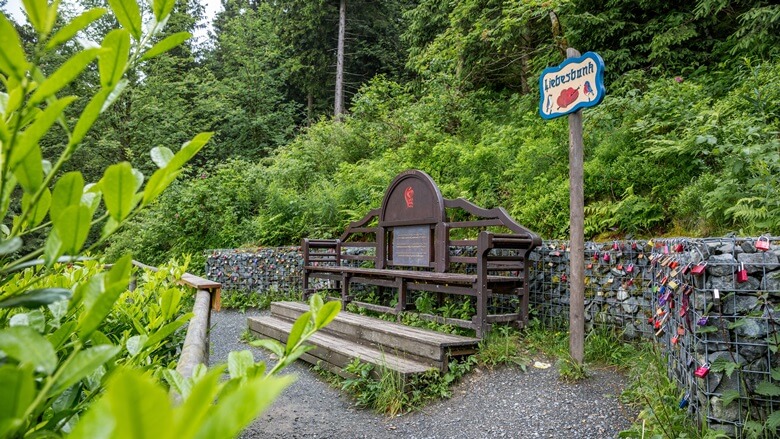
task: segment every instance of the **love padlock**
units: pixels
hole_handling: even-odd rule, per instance
[[[674,280],[670,280],[668,283],[668,287],[672,290],[676,290],[678,286],[678,283]]]
[[[666,244],[664,244],[662,248],[663,255],[664,254],[669,254],[669,246]]]
[[[697,321],[697,325],[700,326],[706,326],[708,322],[708,316],[705,315],[705,316],[700,317]]]
[[[625,272],[630,274],[634,272],[634,264],[630,264],[625,268]]]
[[[706,262],[702,262],[691,268],[691,274],[698,276],[704,274],[707,263]]]
[[[697,367],[695,371],[694,370],[694,375],[699,378],[705,378],[708,374],[710,370],[710,366],[709,363],[704,364],[704,365]]]
[[[689,393],[686,393],[681,400],[678,406],[680,409],[684,409],[689,405],[690,397]]]
[[[638,246],[636,242],[632,242],[631,247],[631,249],[635,251],[636,249],[637,251]]]
[[[770,248],[770,243],[769,238],[765,236],[760,236],[755,244],[756,249],[762,251],[768,251]]]
[[[620,248],[620,246],[616,240],[614,243],[613,241],[613,247],[612,245],[613,250],[619,250]]]
[[[684,251],[684,247],[682,243],[678,243],[675,247],[675,252],[680,253]]]
[[[681,271],[683,275],[687,275],[690,273],[691,269],[691,262],[684,267],[683,268]]]
[[[747,282],[748,278],[748,273],[746,269],[744,267],[744,263],[740,263],[740,269],[738,270],[736,274],[736,278],[738,283],[742,283]]]
[[[672,345],[677,345],[679,340],[679,336],[676,335],[672,337],[671,340],[670,339]]]
[[[609,263],[611,259],[610,255],[607,251],[605,254],[604,252],[603,258],[602,258],[604,262]]]

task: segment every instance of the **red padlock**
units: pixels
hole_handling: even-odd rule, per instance
[[[702,275],[705,271],[706,266],[707,264],[706,262],[702,262],[691,268],[691,274],[692,274],[696,276]]]
[[[710,368],[709,362],[705,364],[696,368],[694,375],[699,378],[704,378],[708,375]]]
[[[610,255],[607,251],[603,256],[603,261],[609,263],[611,259]]]
[[[629,278],[627,282],[626,283],[626,287],[629,287],[633,285],[634,281],[634,279],[633,278]]]
[[[621,246],[620,245],[617,241],[615,241],[612,246],[613,250],[620,250]]]
[[[563,275],[562,273],[560,280],[561,278],[561,282],[567,282],[567,277],[565,273]]]
[[[632,242],[631,247],[632,250],[637,250],[638,246],[636,242]]]
[[[770,248],[770,243],[769,238],[765,236],[760,236],[755,244],[756,249],[762,251],[768,251]]]
[[[675,260],[669,263],[668,266],[670,269],[674,269],[678,267],[679,266],[679,262]]]
[[[673,345],[677,345],[679,340],[679,337],[680,336],[676,335],[671,338],[671,344]]]
[[[684,247],[682,243],[678,243],[675,247],[675,252],[680,253],[684,251]]]
[[[681,271],[683,275],[685,275],[689,274],[691,270],[691,263],[688,263]]]
[[[597,252],[595,252],[592,257],[594,261],[598,261],[599,257],[599,253]]]
[[[748,278],[748,273],[746,269],[744,267],[744,263],[740,263],[740,269],[738,270],[736,274],[736,278],[738,283],[742,283],[747,282]]]

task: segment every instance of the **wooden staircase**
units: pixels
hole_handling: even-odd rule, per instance
[[[411,375],[425,372],[432,368],[446,371],[451,357],[471,354],[476,351],[480,339],[442,333],[408,326],[342,311],[328,326],[311,337],[307,343],[316,347],[300,357],[305,361],[325,367],[332,372],[345,375],[341,370],[355,358],[374,365],[374,374],[378,377],[382,368],[387,368],[397,372],[405,379]],[[271,314],[266,316],[248,318],[248,326],[253,335],[262,338],[270,338],[285,342],[295,320],[308,309],[308,305],[295,302],[273,302],[271,306]]]

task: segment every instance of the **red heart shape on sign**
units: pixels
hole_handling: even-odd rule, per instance
[[[557,104],[559,108],[565,108],[577,100],[579,93],[577,89],[571,88],[567,88],[562,91],[557,99]]]

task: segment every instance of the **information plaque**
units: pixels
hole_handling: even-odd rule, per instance
[[[430,262],[431,250],[430,236],[431,230],[427,224],[420,226],[414,226],[396,227],[392,229],[392,257],[393,265],[411,266],[420,267],[428,267]]]

